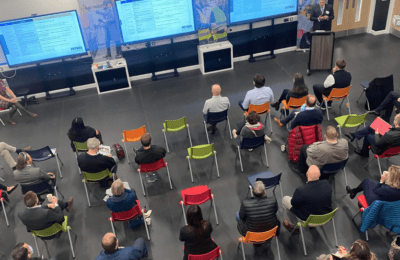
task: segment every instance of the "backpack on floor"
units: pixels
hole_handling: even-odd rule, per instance
[[[125,157],[125,153],[121,146],[117,143],[116,143],[111,147],[115,148],[117,156],[119,157],[117,158],[123,158]]]

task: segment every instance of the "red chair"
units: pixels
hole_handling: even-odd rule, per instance
[[[3,210],[7,225],[9,228],[9,222],[7,216],[5,207],[4,202],[12,208],[10,204],[4,199],[3,194],[3,190],[0,189],[0,199],[2,207],[2,211]]]
[[[364,167],[364,168],[374,159],[372,158],[376,158],[378,163],[379,170],[381,175],[383,174],[380,163],[379,158],[388,158],[400,154],[400,147],[390,147],[380,155],[376,155],[376,154],[372,157]]]
[[[141,175],[142,172],[148,173],[149,172],[154,172],[166,167],[169,181],[170,186],[171,190],[173,189],[170,176],[168,165],[169,164],[165,162],[163,158],[161,158],[161,159],[153,163],[145,164],[141,164],[139,165],[139,169],[137,170],[139,174],[140,180],[141,183],[144,196],[146,196],[143,181]]]
[[[189,254],[188,256],[188,260],[212,260],[221,258],[221,260],[223,260],[222,253],[222,252],[219,246],[218,247],[214,249],[214,250],[202,255],[193,255]]]
[[[113,222],[118,222],[116,221],[122,222],[126,222],[134,219],[143,215],[144,211],[145,210],[141,209],[139,200],[136,200],[137,205],[136,205],[132,208],[129,210],[121,212],[111,212],[111,217],[107,219],[110,221],[113,233],[116,235]],[[150,237],[147,225],[147,223],[144,219],[144,224],[145,226],[148,239],[150,242]]]
[[[352,220],[359,214],[363,212],[365,209],[369,207],[368,203],[366,199],[365,195],[359,195],[361,196],[357,196],[358,203],[359,207],[359,212],[357,212],[357,214],[352,217]],[[367,242],[369,240],[368,235],[367,229],[366,231],[366,238]]]
[[[200,185],[202,186],[198,186],[190,188],[185,189],[181,191],[182,197],[182,201],[180,201],[180,203],[182,207],[185,223],[187,226],[187,222],[185,208],[184,206],[191,205],[199,205],[204,203],[210,200],[211,201],[211,205],[212,207],[213,205],[216,218],[216,222],[218,226],[219,225],[216,207],[214,196],[215,195],[211,193],[211,189],[206,185]]]

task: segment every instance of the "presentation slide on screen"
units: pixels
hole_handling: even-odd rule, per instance
[[[290,13],[297,12],[297,0],[232,0],[230,4],[230,23],[237,23],[264,18],[264,17],[280,15]]]
[[[4,53],[7,59],[9,66],[24,64],[81,54],[86,52],[86,50],[78,20],[76,11],[55,14],[22,19],[10,21],[0,22],[0,42]]]
[[[196,29],[199,30],[208,28],[213,30],[223,25],[227,25],[228,21],[227,18],[229,14],[229,5],[228,0],[194,0],[194,9],[195,15],[194,13],[195,23]]]
[[[187,33],[191,32],[195,30],[194,25],[192,0],[124,0],[116,2],[118,15],[120,20],[120,25],[124,42],[125,43],[135,42]]]

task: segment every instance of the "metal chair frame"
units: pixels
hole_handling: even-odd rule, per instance
[[[54,157],[56,159],[58,170],[59,170],[60,178],[63,178],[60,165],[60,162],[62,167],[64,165],[60,158],[58,153],[57,152],[56,148],[50,148],[49,146],[45,146],[45,147],[36,150],[26,151],[31,157],[33,162],[32,163],[35,167],[34,162],[36,162],[45,161],[49,159]],[[48,156],[40,158],[35,158],[36,153],[38,153],[42,151],[48,151],[50,156]]]
[[[148,171],[144,169],[142,169],[142,164],[139,165],[139,169],[137,169],[137,171],[139,175],[142,188],[144,196],[146,196],[145,190],[141,173],[155,172],[165,167],[166,168],[169,181],[171,191],[173,189],[171,179],[169,170],[168,163],[164,161],[164,158],[163,158],[158,161],[154,163],[149,164],[147,165],[159,164],[159,161],[162,161],[163,165],[162,167],[161,164],[157,167]]]
[[[331,176],[335,176],[337,173],[338,172],[343,169],[345,176],[346,187],[347,185],[348,187],[347,174],[345,169],[345,165],[346,165],[349,158],[337,163],[325,164],[320,170],[321,176],[326,175]],[[333,168],[334,169],[329,169],[329,167]],[[342,165],[343,163],[343,167],[341,167]]]
[[[138,136],[132,140],[128,140],[126,136],[126,133],[129,132],[133,132],[133,131],[137,132],[142,133],[142,136],[145,133],[147,133],[145,125],[144,125],[141,127],[136,129],[130,130],[124,130],[122,134],[123,135],[123,139],[121,140],[123,144],[125,151],[128,162],[129,165],[130,163],[130,161],[127,148],[126,147],[126,142],[135,142],[140,141],[141,134],[140,136]]]
[[[12,110],[10,109],[12,108],[7,108],[5,109],[0,109],[0,113],[4,112]],[[3,124],[4,127],[5,125],[2,119],[0,117],[0,121],[2,125]],[[22,115],[18,108],[17,107],[17,111],[20,115],[21,117]]]
[[[6,213],[6,209],[4,203],[4,202],[13,209],[13,208],[10,203],[5,200],[2,195],[2,191],[0,189],[0,199],[2,207],[3,212],[6,220],[7,227],[11,226],[9,224],[8,218]]]
[[[357,104],[359,100],[364,93],[366,93],[366,91],[369,87],[369,85],[370,81],[366,81],[359,84],[363,87],[363,90],[356,102]],[[370,105],[367,97],[366,99],[368,110],[369,112],[370,110]]]
[[[87,174],[92,174],[87,172],[82,172],[83,174],[84,179],[81,181],[84,183],[85,193],[86,191],[86,196],[88,201],[89,207],[91,207],[88,190],[87,186],[87,182],[92,183],[97,182],[106,178],[112,176],[113,181],[115,181],[115,174],[110,172],[107,168],[106,170],[103,171],[102,172],[104,172],[104,177],[99,179],[89,179],[87,178]],[[100,172],[98,173],[91,173],[93,174],[97,174],[102,173]],[[108,172],[108,175],[106,175],[106,171]]]
[[[181,118],[176,120],[167,120],[164,122],[162,131],[164,135],[165,142],[166,144],[167,152],[170,153],[170,152],[167,140],[166,132],[175,132],[182,130],[184,128],[188,129],[187,130],[188,137],[190,142],[190,146],[192,147],[193,146],[190,133],[189,124],[186,123],[186,117]],[[182,129],[178,130],[169,131],[168,125],[168,121],[169,122],[173,123],[174,121],[178,121],[180,120],[184,120],[186,127],[183,127]]]
[[[188,260],[212,260],[219,259],[223,260],[222,253],[222,249],[221,251],[220,246],[218,246],[218,247],[211,251],[205,254],[199,255],[195,255],[189,254],[188,256]]]
[[[300,98],[296,98],[290,97],[288,101],[284,100],[282,102],[283,107],[282,107],[285,118],[288,116],[290,110],[300,109],[303,104],[305,104],[307,99],[308,95],[305,96]],[[289,125],[287,124],[286,123],[286,128],[289,129]],[[280,118],[282,117],[282,113],[281,112]]]
[[[346,97],[347,99],[349,112],[349,116],[351,113],[349,97],[349,92],[351,88],[351,85],[347,87],[346,88],[338,89],[333,88],[330,93],[328,97],[327,98],[324,94],[323,97],[323,99],[325,103],[325,107],[326,107],[328,122],[330,119],[329,114],[328,101],[335,101],[342,100],[342,101],[339,106],[340,109]],[[335,92],[335,90],[341,92],[347,89],[348,89],[346,94],[344,94],[340,96],[333,96],[333,95]]]
[[[265,141],[265,135],[262,136],[250,138],[244,138],[240,141],[240,139],[237,139],[238,144],[237,147],[238,155],[242,173],[243,171],[243,167],[241,155],[241,149],[254,149],[262,145],[264,146],[264,149],[267,167],[269,167],[268,159],[267,154],[266,146]],[[247,142],[254,142],[257,141],[255,145],[248,145]]]
[[[55,195],[58,199],[58,193],[59,192],[61,195],[63,199],[64,197],[64,196],[56,185],[54,187],[49,184],[48,181],[43,181],[39,183],[32,185],[22,185],[21,183],[21,190],[23,191],[29,192],[27,191],[32,191],[39,196],[54,192]],[[41,186],[38,185],[41,185],[46,189],[40,190],[34,189]],[[25,194],[24,192],[22,193]]]
[[[220,176],[219,169],[216,154],[217,153],[214,149],[214,144],[208,144],[213,146],[212,147],[213,153],[207,156],[207,157],[201,159],[204,159],[211,156],[213,154],[214,156],[215,163],[216,165],[218,179]],[[190,170],[191,178],[192,183],[194,183],[193,176],[192,168],[191,166],[190,159],[194,159],[189,156],[190,155],[186,156],[186,157],[188,161],[188,166]],[[196,149],[203,145],[199,145],[197,146],[196,146],[188,148],[188,150],[191,149]],[[192,153],[193,155],[193,152]]]
[[[283,191],[281,181],[282,171],[281,173],[272,177],[264,178],[256,178],[255,182],[256,181],[261,181],[264,183],[265,187],[266,190],[272,188],[273,188],[273,192],[275,195],[275,190],[277,185],[279,185],[281,191],[281,195],[283,199]],[[252,184],[250,181],[249,177],[253,176],[251,175],[252,176],[248,176],[248,181],[249,179],[250,184],[246,193],[245,198],[247,197],[249,192],[250,192],[252,199],[254,196],[252,189]],[[271,184],[271,182],[276,179],[275,183]],[[260,172],[262,173],[257,173],[257,175],[258,175],[265,172]],[[273,174],[272,172],[269,173]]]
[[[244,243],[261,244],[266,242],[271,239],[276,238],[277,245],[278,259],[280,260],[281,258],[280,254],[278,238],[277,238],[276,234],[278,226],[276,226],[276,227],[270,230],[263,232],[253,232],[247,231],[246,236],[243,236],[237,239],[239,240],[238,249],[240,249],[240,244],[241,246],[243,257],[243,259],[246,260],[246,258],[244,248]],[[251,241],[251,235],[253,234],[264,234],[268,237],[263,241]],[[273,233],[270,232],[274,231]]]
[[[376,158],[378,163],[379,171],[382,176],[383,173],[381,167],[379,158],[389,158],[393,156],[399,155],[400,153],[400,147],[390,147],[380,155],[378,155],[374,154],[364,167],[365,169],[371,161],[375,158]]]
[[[204,119],[203,122],[208,144],[210,144],[209,136],[208,134],[207,127],[207,123],[210,123],[210,121],[215,124],[219,123],[223,121],[226,121],[225,128],[226,131],[226,127],[228,124],[228,128],[231,140],[233,139],[232,134],[229,118],[228,113],[229,108],[225,110],[220,112],[210,112],[208,111],[206,115],[203,115]],[[210,117],[217,117],[219,116],[221,117],[214,121],[209,118]]]
[[[248,112],[244,112],[244,123],[246,122],[246,118],[249,112],[254,111],[261,116],[261,115],[266,114],[267,114],[265,120],[265,126],[267,122],[267,116],[269,119],[270,129],[271,133],[273,133],[271,117],[270,101],[260,105],[256,105],[250,104],[248,110]],[[265,110],[261,111],[256,108],[261,107],[262,107],[265,106]]]

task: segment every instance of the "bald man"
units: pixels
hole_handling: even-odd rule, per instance
[[[101,251],[100,255],[95,258],[95,260],[117,259],[120,260],[139,260],[147,257],[148,254],[146,245],[144,239],[140,238],[135,241],[131,247],[118,247],[118,241],[116,237],[113,233],[108,233],[103,236],[102,242],[102,246],[104,250]]]
[[[323,215],[332,212],[332,190],[328,180],[320,180],[320,169],[315,165],[311,165],[306,173],[307,177],[307,183],[304,185],[297,188],[294,193],[293,197],[285,196],[282,201],[283,207],[287,209],[286,211],[288,219],[284,219],[283,224],[285,228],[292,232],[298,219],[305,221],[310,215]]]
[[[221,94],[221,88],[219,84],[214,84],[211,89],[212,97],[205,102],[203,110],[204,118],[206,122],[210,124],[210,126],[206,129],[212,133],[210,134],[214,134],[217,129],[216,127],[216,123],[211,123],[207,122],[207,113],[210,112],[221,112],[226,110],[230,107],[230,103],[228,98],[226,97],[222,97]]]

